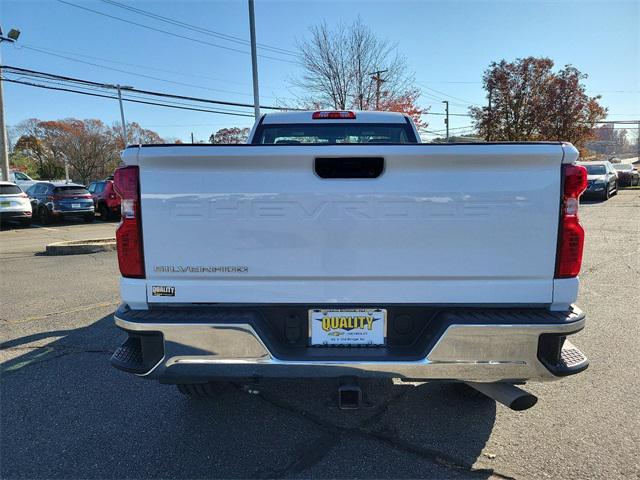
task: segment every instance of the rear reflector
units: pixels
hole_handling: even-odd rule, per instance
[[[563,165],[563,197],[560,222],[555,278],[572,278],[577,276],[580,272],[583,255],[584,239],[585,234],[578,218],[579,197],[587,187],[587,172],[585,167],[576,165]]]
[[[117,250],[119,266],[122,276],[130,278],[144,278],[145,274],[141,222],[139,175],[139,166],[126,166],[117,169],[114,176],[114,189],[122,199],[121,206],[122,220],[116,231]]]
[[[317,111],[312,114],[312,119],[356,119],[356,114],[352,111]]]

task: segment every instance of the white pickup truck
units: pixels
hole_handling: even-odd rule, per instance
[[[343,407],[357,407],[361,394],[354,379],[365,377],[461,381],[517,410],[532,406],[536,399],[514,385],[530,381],[550,380],[584,371],[588,359],[565,338],[585,327],[584,314],[575,306],[584,235],[577,217],[578,200],[587,185],[586,170],[576,164],[578,152],[571,144],[556,142],[512,143],[424,144],[408,116],[394,112],[282,112],[263,115],[253,128],[247,145],[140,145],[127,147],[115,176],[115,187],[122,198],[122,220],[117,231],[122,303],[115,313],[115,322],[129,337],[111,358],[114,367],[179,387],[184,394],[208,395],[215,380],[272,377],[340,377],[353,379],[342,383],[339,397]]]

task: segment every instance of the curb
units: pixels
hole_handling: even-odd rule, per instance
[[[103,238],[101,239],[97,239],[73,241],[58,242],[47,245],[45,254],[50,256],[63,255],[71,255],[95,253],[116,250],[116,242],[115,238]]]

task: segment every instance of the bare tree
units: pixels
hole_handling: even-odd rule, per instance
[[[397,51],[396,45],[392,44],[386,39],[380,39],[358,18],[351,25],[339,24],[331,30],[325,22],[310,28],[310,38],[298,42],[299,56],[303,74],[292,81],[292,85],[302,89],[305,93],[301,99],[303,105],[315,108],[355,109],[368,110],[376,108],[376,98],[378,86],[372,77],[373,71],[386,70],[381,76],[380,98],[389,100],[404,95],[409,91],[415,91],[413,75],[408,72],[405,59]]]

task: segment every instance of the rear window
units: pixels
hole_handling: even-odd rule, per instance
[[[278,144],[283,145],[316,144],[338,144],[403,143],[418,143],[413,130],[406,124],[356,124],[338,123],[334,124],[318,123],[313,124],[273,125],[259,125],[252,143],[257,144]]]
[[[0,185],[0,194],[3,195],[9,195],[18,194],[22,193],[22,191],[18,186],[12,185]]]
[[[586,165],[586,170],[587,168],[588,175],[603,175],[606,173],[606,169],[604,165]]]
[[[76,195],[89,194],[88,190],[83,187],[73,186],[62,186],[54,188],[54,193],[64,195]]]

